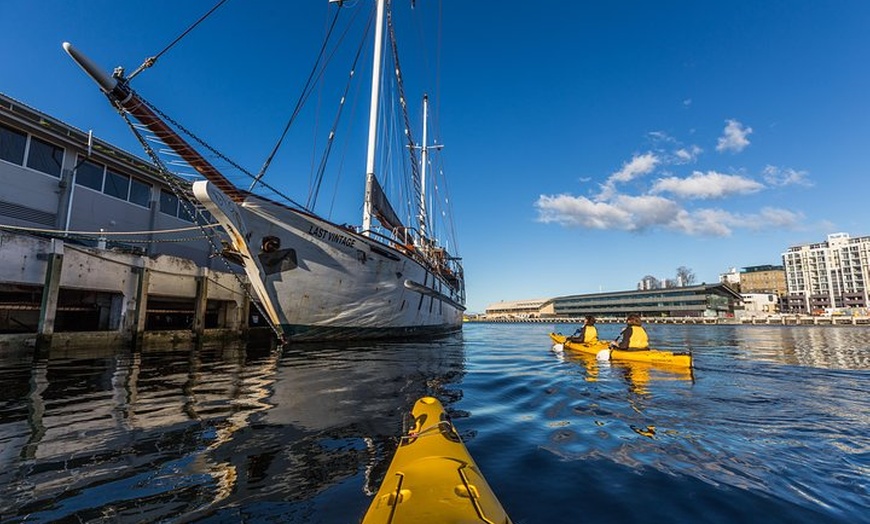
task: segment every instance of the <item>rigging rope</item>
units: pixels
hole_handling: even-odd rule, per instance
[[[207,235],[175,238],[162,238],[158,239],[148,238],[144,239],[134,238],[124,238],[124,235],[136,236],[186,231],[203,227],[219,227],[215,224],[210,224],[188,228],[180,228],[172,230],[154,231],[140,231],[118,232],[103,231],[99,232],[82,232],[24,227],[0,224],[0,230],[18,231],[36,235],[48,236],[53,238],[106,241],[111,237],[113,242],[119,244],[148,244],[171,243],[185,243],[198,240],[207,239]]]
[[[349,75],[339,105],[334,121],[327,140],[327,144],[322,155],[320,163],[309,193],[309,198],[306,202],[308,209],[314,209],[325,172],[327,161],[333,145],[337,127],[343,111],[359,59],[362,55],[362,51],[374,17],[373,11],[369,23],[355,55]]]
[[[145,69],[149,68],[155,64],[158,59],[202,22],[228,0],[219,0],[219,2],[187,29],[161,51],[157,55],[147,58],[140,67],[127,77],[127,82],[137,75]]]
[[[338,19],[340,8],[336,11],[320,50],[320,51],[294,109],[279,138],[260,170],[254,179],[248,191],[252,191],[265,174],[283,142],[290,128],[301,110],[302,107],[313,91],[311,86],[314,79],[322,76],[325,67],[329,60],[321,66],[321,61],[325,57],[326,48]]]
[[[133,236],[137,235],[164,234],[182,232],[201,229],[203,227],[218,227],[218,224],[207,224],[203,226],[196,226],[159,230],[149,230],[120,232],[110,231],[71,231],[63,230],[34,228],[0,224],[0,229],[6,229],[28,231],[37,233],[54,234],[58,234],[74,236],[114,236],[129,235]]]
[[[251,178],[255,178],[255,175],[220,152],[166,114],[143,97],[139,96],[143,103],[173,126],[183,133],[188,136],[217,157],[225,162],[240,172]],[[268,189],[278,196],[300,209],[306,209],[301,205],[269,184],[260,181],[259,184]]]
[[[411,133],[411,124],[404,92],[404,85],[401,73],[399,62],[397,42],[395,34],[395,30],[392,18],[392,9],[387,9],[387,24],[395,69],[396,83],[405,130],[405,134],[408,142],[413,183],[416,194],[414,195],[418,201],[422,193],[420,167],[416,152],[416,146]],[[391,0],[386,0],[389,4]]]

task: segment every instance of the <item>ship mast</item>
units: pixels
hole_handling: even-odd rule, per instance
[[[427,137],[428,95],[424,95],[423,100],[423,123],[421,153],[421,183],[419,213],[419,228],[421,241],[427,234],[426,187],[426,172],[428,156],[427,153]]]
[[[371,95],[367,153],[365,195],[364,200],[362,224],[362,234],[369,236],[371,227],[372,213],[372,202],[375,180],[375,154],[377,134],[378,108],[380,85],[383,41],[384,15],[386,0],[376,0],[377,15],[374,42]]]
[[[428,153],[430,149],[439,149],[443,147],[442,145],[435,145],[429,146],[427,142],[428,132],[428,95],[424,95],[423,100],[423,123],[421,151],[421,185],[419,211],[418,221],[421,241],[427,236],[428,220],[428,213],[426,203],[426,173],[428,161]]]

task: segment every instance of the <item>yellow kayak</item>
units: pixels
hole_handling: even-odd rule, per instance
[[[386,523],[473,523],[510,524],[510,519],[474,462],[438,400],[432,397],[423,397],[417,401],[412,411],[414,426],[402,439],[382,483],[363,520],[363,524]]]
[[[651,349],[630,351],[622,350],[611,350],[607,342],[600,341],[596,344],[586,344],[569,341],[567,336],[557,333],[550,333],[550,337],[555,344],[560,344],[566,349],[583,352],[588,354],[597,355],[602,351],[609,351],[609,360],[621,360],[673,366],[692,367],[692,356],[690,352],[675,352]]]

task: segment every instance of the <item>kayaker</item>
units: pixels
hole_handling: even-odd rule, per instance
[[[645,330],[642,326],[640,316],[636,314],[629,314],[627,318],[627,325],[620,333],[618,337],[610,345],[611,349],[626,350],[626,351],[649,350],[649,341],[648,336]]]
[[[590,315],[585,317],[584,326],[576,330],[572,336],[568,337],[568,341],[590,345],[598,343],[598,337],[597,328],[594,326],[595,322],[595,318]]]

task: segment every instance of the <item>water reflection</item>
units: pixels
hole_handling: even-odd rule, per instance
[[[735,330],[737,348],[749,358],[756,360],[765,360],[787,364],[829,369],[857,370],[870,369],[870,347],[867,342],[870,337],[870,329],[865,327],[829,326],[800,326],[796,327],[766,326],[753,326]]]
[[[4,356],[0,366],[5,392],[0,395],[0,514],[40,521],[73,518],[84,520],[131,518],[140,522],[182,515],[195,519],[253,497],[302,499],[365,470],[374,484],[387,464],[393,437],[401,433],[402,415],[417,397],[429,394],[458,399],[462,394],[443,389],[461,380],[465,368],[461,338],[432,345],[332,346],[295,346],[281,353],[271,349],[239,346],[140,351],[108,350],[72,355],[57,351],[32,359]]]
[[[599,380],[602,373],[611,373],[621,378],[627,385],[630,392],[639,395],[646,395],[650,393],[650,385],[658,381],[683,381],[694,382],[694,376],[692,368],[651,363],[615,360],[611,361],[600,361],[593,355],[575,351],[556,352],[557,358],[581,365],[585,372],[584,379],[589,382],[595,382]]]
[[[274,372],[278,357],[267,355],[247,362],[243,348],[214,348],[202,351],[162,352],[95,351],[71,356],[59,351],[36,357],[29,369],[19,365],[5,383],[28,381],[31,387],[23,400],[27,413],[3,409],[0,421],[0,440],[4,449],[0,480],[11,509],[19,514],[36,514],[38,520],[50,520],[74,514],[81,518],[103,517],[124,506],[124,497],[176,497],[175,489],[194,483],[214,486],[207,498],[213,503],[226,497],[235,472],[225,465],[209,462],[207,451],[223,443],[255,412],[268,408],[264,386]],[[103,506],[93,500],[110,491],[124,493],[122,500]]]
[[[602,363],[573,354],[559,361],[550,351],[547,325],[468,325],[461,336],[432,345],[296,346],[278,354],[269,348],[239,347],[71,354],[56,351],[35,359],[28,351],[0,355],[0,522],[102,521],[295,522],[326,523],[359,521],[385,471],[402,431],[403,415],[418,397],[430,393],[443,401],[476,461],[516,522],[639,522],[660,518],[675,522],[766,522],[865,522],[870,421],[866,391],[870,390],[870,371],[809,366],[864,365],[870,338],[869,329],[756,326],[649,326],[657,347],[695,351],[694,379],[662,368],[616,362]],[[815,351],[829,359],[808,360]]]

